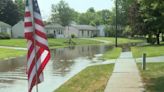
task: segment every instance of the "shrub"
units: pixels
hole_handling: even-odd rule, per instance
[[[75,38],[77,36],[75,34],[71,34],[71,38]]]
[[[156,38],[147,38],[147,42],[151,44],[155,44],[156,42]]]
[[[54,35],[52,34],[47,34],[47,38],[54,38]]]
[[[10,36],[6,33],[1,32],[0,35],[0,39],[10,39]]]

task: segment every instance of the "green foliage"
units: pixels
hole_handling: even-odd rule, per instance
[[[115,35],[115,29],[114,29],[110,26],[106,25],[104,29],[105,33],[106,38],[107,37],[111,36],[109,37],[114,37]]]
[[[0,39],[10,39],[10,36],[6,33],[0,32]]]
[[[47,38],[54,38],[54,34],[47,34]]]
[[[123,30],[123,35],[127,37],[131,36],[132,29],[128,24],[125,28],[124,32]]]
[[[65,1],[61,0],[57,5],[52,5],[52,13],[51,18],[52,22],[59,23],[64,26],[68,26],[73,19],[73,18],[75,15],[74,16],[75,12],[75,11],[69,7],[69,6]]]
[[[25,2],[24,4],[23,0],[15,0],[15,4],[17,5],[19,16],[19,20],[23,20],[24,18],[25,6]]]
[[[164,28],[163,23],[164,25],[164,16],[163,12],[164,8],[164,2],[160,0],[139,0],[140,6],[140,11],[142,15],[142,20],[144,21],[145,25],[145,26],[147,29],[147,34],[156,35],[157,43],[158,44],[160,44],[159,40],[159,36],[161,32],[162,33]]]
[[[83,71],[76,75],[56,90],[53,92],[104,92],[104,90],[106,86],[108,80],[112,73],[113,69],[113,64],[108,64],[110,65],[98,65],[89,67],[83,70]]]
[[[108,10],[97,11],[97,13],[94,9],[94,7],[93,9],[92,7],[88,9],[86,13],[83,13],[79,15],[78,23],[81,24],[86,24],[96,26],[96,25],[105,24],[109,24],[109,23],[111,12]]]
[[[11,25],[12,25],[16,24],[19,20],[19,14],[18,9],[16,5],[17,4],[14,4],[12,0],[0,0],[0,21],[2,21]]]
[[[77,36],[75,34],[71,34],[71,38],[75,38]]]

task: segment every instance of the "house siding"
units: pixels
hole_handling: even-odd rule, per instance
[[[12,27],[12,37],[15,38],[23,38],[24,36],[24,24],[23,26],[24,22],[22,21],[19,22]]]

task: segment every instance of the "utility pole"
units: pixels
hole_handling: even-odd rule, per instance
[[[118,7],[117,4],[117,0],[116,0],[115,4],[116,10],[116,19],[115,23],[116,21],[115,26],[115,32],[116,30],[115,37],[115,47],[117,47],[118,46],[117,41],[117,28],[118,30],[117,23],[117,15],[118,17],[117,11]]]

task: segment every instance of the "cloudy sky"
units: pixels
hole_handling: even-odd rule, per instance
[[[70,7],[74,9],[79,12],[85,12],[88,8],[93,7],[95,8],[93,9],[97,10],[95,11],[105,9],[109,9],[111,10],[114,5],[113,2],[113,0],[63,0],[68,3]],[[54,4],[59,4],[57,3],[61,0],[38,0],[38,1],[42,15],[42,16],[44,19],[48,19],[49,15],[50,17],[51,11],[51,5]]]

